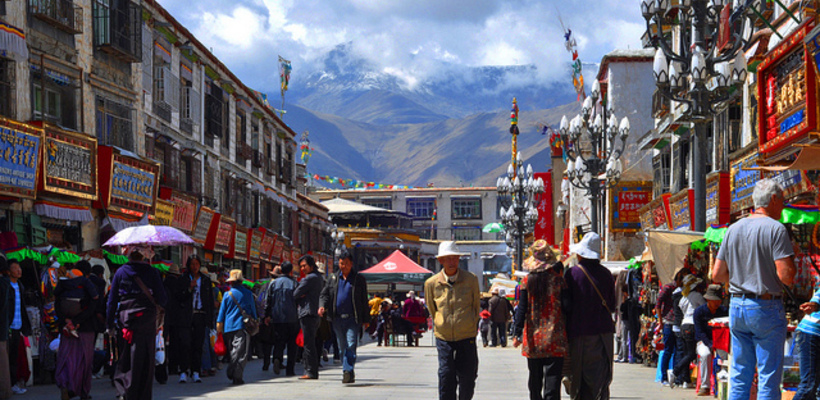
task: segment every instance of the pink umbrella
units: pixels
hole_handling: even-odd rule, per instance
[[[119,246],[136,245],[159,246],[170,246],[184,244],[193,244],[194,242],[189,236],[177,229],[169,226],[165,226],[143,225],[124,229],[120,231],[103,244],[103,246]]]

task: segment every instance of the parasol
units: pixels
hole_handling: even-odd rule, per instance
[[[483,227],[482,232],[487,233],[497,233],[504,232],[506,227],[502,224],[498,222],[494,222],[488,224]]]
[[[103,246],[121,246],[136,245],[159,246],[171,246],[185,244],[194,244],[193,240],[186,234],[175,228],[167,226],[144,225],[124,229],[120,231],[103,244]]]

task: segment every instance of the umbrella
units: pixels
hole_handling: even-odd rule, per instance
[[[483,227],[482,232],[489,233],[495,233],[504,232],[505,228],[503,224],[497,222],[493,222],[488,224]]]
[[[108,240],[103,246],[116,246],[137,245],[160,246],[170,246],[184,244],[193,244],[194,242],[189,236],[175,228],[167,226],[144,225],[124,229],[120,231]]]

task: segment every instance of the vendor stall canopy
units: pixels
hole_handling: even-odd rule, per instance
[[[367,269],[360,272],[365,278],[370,283],[424,283],[426,279],[433,275],[433,272],[420,266],[399,250],[396,250],[390,255],[375,265]]]
[[[647,233],[647,239],[653,255],[655,268],[661,284],[671,283],[676,273],[684,268],[684,257],[689,253],[692,243],[703,239],[704,232],[677,232],[661,230],[649,230]]]

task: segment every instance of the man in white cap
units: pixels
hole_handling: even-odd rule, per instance
[[[611,272],[600,264],[601,239],[597,233],[588,232],[580,242],[570,247],[570,251],[578,255],[579,263],[565,272],[567,309],[567,334],[569,341],[571,380],[570,387],[570,395],[573,400],[588,399],[609,400],[609,387],[612,377],[614,324],[612,318],[612,312],[615,304],[614,281]]]
[[[478,369],[478,360],[476,344],[476,328],[479,320],[480,306],[480,294],[478,280],[474,274],[459,268],[459,260],[462,255],[453,241],[445,241],[440,244],[437,258],[442,267],[441,271],[428,279],[424,286],[426,304],[435,324],[434,330],[439,359],[439,400],[467,400],[473,397]]]

